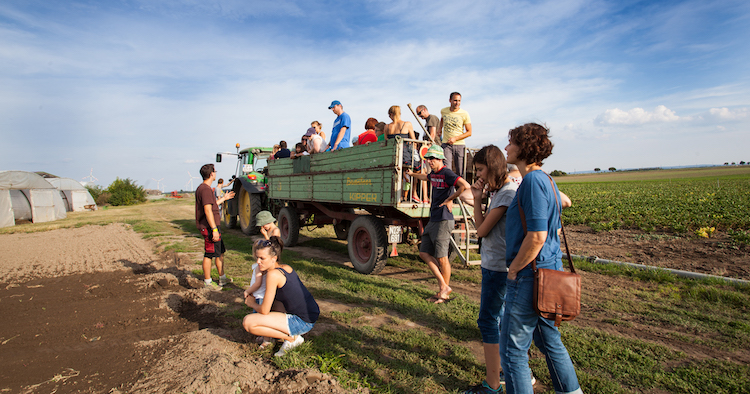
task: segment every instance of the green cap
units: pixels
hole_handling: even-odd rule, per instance
[[[256,226],[263,226],[267,224],[272,223],[276,221],[274,217],[272,216],[271,212],[267,211],[263,211],[259,212],[256,217]]]
[[[433,144],[428,149],[424,156],[425,158],[429,158],[431,157],[439,159],[445,159],[444,152],[442,148],[439,145]]]

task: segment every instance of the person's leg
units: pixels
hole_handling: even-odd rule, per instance
[[[445,166],[449,169],[453,170],[454,166],[453,165],[454,160],[453,157],[453,152],[452,147],[453,145],[445,143],[442,146],[444,153],[445,158],[444,161]]]
[[[431,298],[434,300],[439,296],[441,292],[447,285],[445,284],[443,276],[438,265],[438,260],[434,257],[435,251],[435,245],[434,240],[436,237],[440,222],[433,222],[431,221],[425,226],[421,240],[419,251],[419,256],[428,266],[428,267],[435,276],[439,286],[438,293]]]
[[[456,164],[454,172],[461,177],[465,179],[465,170],[464,166],[465,152],[465,145],[453,145],[453,153],[454,159]]]
[[[496,389],[500,386],[500,369],[501,365],[499,349],[501,314],[502,316],[505,295],[507,272],[492,271],[482,267],[482,283],[479,315],[477,321],[482,337],[486,368],[486,376],[485,380],[491,388]]]
[[[425,252],[420,252],[419,256],[428,266],[428,267],[436,278],[438,282],[439,287],[437,295],[439,298],[443,293],[445,289],[450,290],[438,265],[438,259],[431,255]]]
[[[533,277],[527,276],[521,276],[514,280],[507,280],[507,285],[505,297],[505,310],[501,320],[500,349],[501,362],[506,383],[506,389],[509,394],[533,394],[533,388],[530,377],[531,373],[528,363],[528,352],[537,323],[538,317],[533,309],[532,299],[533,295]]]
[[[211,280],[210,271],[211,273],[212,258],[208,257],[204,257],[203,260],[202,265],[204,273],[204,278],[206,281]]]
[[[289,335],[289,331],[286,314],[278,312],[271,312],[266,315],[259,313],[253,313],[245,316],[242,323],[245,330],[254,335],[281,339],[289,341],[294,341],[293,337]]]
[[[445,221],[435,222],[437,227],[436,231],[435,252],[435,256],[439,265],[439,270],[443,278],[444,286],[441,287],[439,297],[443,299],[448,299],[448,296],[452,290],[449,286],[451,273],[451,265],[448,258],[450,247],[450,242],[451,232],[454,227],[454,220],[443,220]]]
[[[223,261],[224,257],[223,253],[221,256],[217,257],[216,256],[215,262],[217,269],[218,273],[220,276],[224,276]]]
[[[556,393],[582,393],[577,377],[574,366],[567,350],[561,340],[560,333],[552,320],[540,318],[537,326],[534,332],[534,342],[543,354],[544,354],[552,382],[555,389]]]
[[[436,259],[439,265],[439,271],[442,275],[443,282],[444,284],[441,288],[441,297],[447,299],[452,289],[449,287],[451,274],[451,266],[447,256]]]

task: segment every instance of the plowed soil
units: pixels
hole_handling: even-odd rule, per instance
[[[137,393],[174,392],[223,393],[347,393],[328,375],[312,370],[280,370],[259,354],[254,338],[239,327],[238,321],[219,313],[219,304],[240,303],[241,289],[218,292],[202,288],[202,282],[189,272],[195,267],[191,259],[182,259],[175,253],[154,254],[155,245],[121,224],[47,231],[43,233],[0,235],[0,247],[8,253],[0,264],[0,317],[0,391],[12,393],[132,392]],[[574,254],[750,279],[750,264],[746,248],[732,246],[729,240],[720,236],[704,241],[618,230],[607,233],[593,233],[582,227],[567,229]],[[654,341],[699,357],[728,359],[750,364],[748,355],[695,346],[695,340],[688,346],[669,334],[669,327],[657,328],[632,324],[629,328],[619,329],[617,334]],[[584,272],[584,300],[608,288],[633,284],[625,279]],[[606,312],[584,307],[585,313],[572,324],[611,329]],[[381,275],[420,282],[430,280],[430,275],[386,266]],[[291,248],[307,256],[347,264],[347,256],[314,248]],[[479,300],[479,284],[452,282],[453,291]],[[468,344],[482,360],[481,343]],[[325,325],[317,325],[310,335],[325,329]],[[320,299],[322,309],[335,307]]]

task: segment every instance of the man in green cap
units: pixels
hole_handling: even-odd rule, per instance
[[[430,210],[430,220],[423,232],[420,248],[420,258],[425,261],[437,279],[439,286],[439,291],[429,299],[435,303],[443,303],[450,299],[449,295],[452,291],[449,285],[451,273],[451,267],[448,257],[451,232],[454,227],[454,218],[452,212],[453,201],[464,191],[471,187],[466,180],[460,177],[444,165],[445,156],[441,147],[437,145],[431,145],[424,157],[432,172],[428,174],[417,173],[410,170],[409,174],[417,179],[430,181],[432,189],[432,200]]]

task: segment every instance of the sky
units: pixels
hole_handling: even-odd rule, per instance
[[[172,191],[198,187],[200,165],[214,162],[217,152],[235,152],[234,146],[271,146],[281,140],[296,143],[314,119],[320,121],[328,136],[335,116],[328,108],[332,100],[340,100],[352,120],[352,135],[360,134],[368,117],[388,122],[387,109],[400,104],[404,119],[417,122],[405,106],[425,104],[433,115],[448,105],[451,91],[462,93],[462,107],[470,113],[473,132],[466,145],[478,148],[490,144],[505,148],[509,129],[531,121],[548,125],[555,148],[543,168],[571,172],[632,168],[750,162],[750,2],[743,0],[693,1],[500,0],[465,2],[448,1],[132,0],[86,1],[2,0],[0,12],[0,170],[43,171],[81,181],[96,177],[96,184],[106,187],[116,178],[128,178],[145,187]],[[234,160],[227,156],[218,167],[220,178],[234,175]]]

